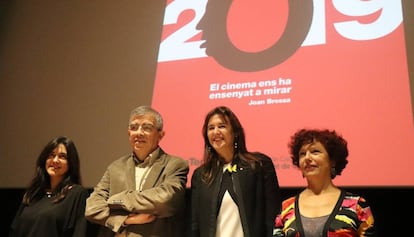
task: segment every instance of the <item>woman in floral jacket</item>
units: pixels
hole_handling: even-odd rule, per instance
[[[335,177],[341,173],[348,163],[347,159],[348,155],[347,141],[333,130],[301,129],[292,136],[289,145],[290,152],[293,164],[299,168],[307,182],[307,187],[298,194],[283,201],[281,213],[276,217],[275,224],[274,236],[298,237],[302,236],[311,237],[359,237],[376,236],[374,222],[374,218],[370,207],[364,198],[358,195],[348,192],[335,186],[332,181]]]

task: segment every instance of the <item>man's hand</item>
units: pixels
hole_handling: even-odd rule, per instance
[[[140,213],[138,214],[133,213],[129,214],[127,218],[124,222],[126,225],[133,224],[144,224],[152,222],[156,219],[156,216],[150,214],[146,214]]]

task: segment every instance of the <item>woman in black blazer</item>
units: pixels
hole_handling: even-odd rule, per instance
[[[191,236],[196,237],[272,237],[275,216],[280,211],[281,203],[278,180],[272,160],[267,155],[257,152],[249,152],[246,147],[244,130],[236,115],[227,107],[219,106],[210,111],[206,116],[202,130],[205,144],[204,159],[203,164],[194,171],[191,181],[191,205],[192,209],[191,226]]]

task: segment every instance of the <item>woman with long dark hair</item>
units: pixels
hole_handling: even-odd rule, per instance
[[[191,184],[192,213],[191,230],[193,237],[218,237],[222,236],[245,237],[257,237],[272,236],[274,220],[281,206],[279,187],[275,169],[271,158],[261,152],[251,152],[247,150],[244,130],[237,116],[228,107],[220,106],[210,111],[206,116],[202,130],[204,141],[204,163],[194,171]]]
[[[22,202],[11,225],[9,237],[81,237],[86,236],[87,222],[84,215],[86,202],[86,199],[89,195],[88,190],[83,187],[81,182],[80,163],[78,152],[73,141],[65,136],[59,136],[47,143],[41,152],[37,159],[35,173],[31,181],[24,194]]]

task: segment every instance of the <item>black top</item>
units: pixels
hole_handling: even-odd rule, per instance
[[[89,195],[88,190],[79,185],[74,185],[68,192],[66,198],[57,203],[52,203],[53,197],[49,197],[46,195],[38,201],[29,205],[25,205],[21,204],[13,221],[11,227],[8,237],[82,237],[86,236],[87,222],[84,216],[86,199]]]
[[[226,179],[227,172],[223,173],[220,168],[215,175],[215,179],[210,186],[202,181],[202,177],[203,166],[197,168],[193,173],[191,185],[191,200],[192,204],[191,213],[191,237],[215,237],[217,217],[222,197],[224,193],[222,187],[228,190],[239,209],[240,217],[244,234],[245,237],[271,237],[273,233],[274,222],[276,215],[280,210],[281,204],[278,181],[273,163],[270,157],[264,155],[256,154],[263,164],[254,171],[249,167],[241,167],[238,163],[236,170]]]

